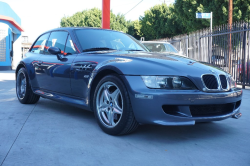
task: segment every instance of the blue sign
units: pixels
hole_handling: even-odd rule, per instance
[[[210,19],[211,17],[211,13],[196,13],[196,18],[201,18]]]

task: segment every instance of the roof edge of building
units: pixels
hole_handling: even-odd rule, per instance
[[[6,16],[2,15],[0,15],[0,20],[4,20],[9,22],[20,31],[23,32],[24,32],[23,28],[15,21],[16,20],[11,17]]]

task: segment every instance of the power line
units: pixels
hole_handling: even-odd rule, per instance
[[[144,0],[142,0],[131,9],[126,13],[125,12],[124,16],[132,10],[142,2]]]
[[[113,6],[111,7],[123,6],[133,4],[135,3],[133,2],[129,3],[126,3]]]

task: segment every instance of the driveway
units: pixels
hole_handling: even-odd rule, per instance
[[[94,113],[46,99],[41,98],[37,104],[27,105],[20,104],[15,95],[15,78],[13,71],[0,71],[0,165],[7,166],[71,166],[104,165],[113,166],[122,165],[127,166],[134,165],[138,166],[157,165],[168,165],[172,166],[177,165],[212,166],[223,166],[221,165],[233,166],[237,165],[244,166],[250,166],[250,90],[244,90],[243,100],[241,108],[242,117],[237,120],[232,118],[222,121],[207,123],[200,123],[193,126],[164,126],[144,125],[139,127],[137,131],[129,135],[121,136],[110,136],[101,131],[95,120]]]

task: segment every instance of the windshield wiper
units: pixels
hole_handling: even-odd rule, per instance
[[[84,49],[83,52],[96,51],[110,50],[116,50],[111,48],[105,47],[94,47],[96,48],[92,48]]]
[[[129,50],[125,50],[128,51],[146,51],[144,50],[139,50],[135,49],[131,49]]]

